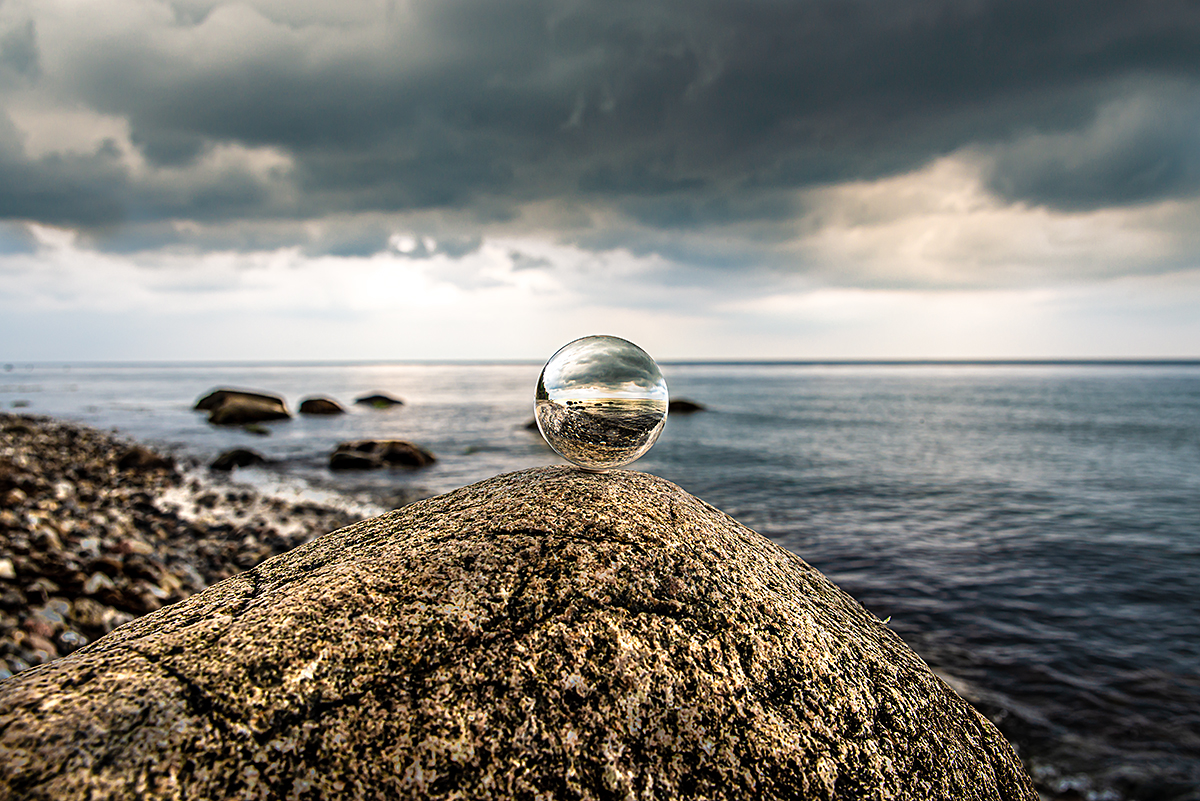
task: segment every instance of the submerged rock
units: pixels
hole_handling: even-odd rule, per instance
[[[424,467],[437,462],[433,454],[409,442],[396,440],[364,440],[340,443],[330,458],[330,468],[336,470],[365,469],[374,469],[386,466],[399,466],[411,468]]]
[[[560,466],[501,476],[337,531],[130,624],[63,659],[18,674],[2,685],[0,718],[0,795],[33,798],[369,798],[788,799],[1037,799],[1018,760],[994,727],[939,680],[894,633],[805,562],[664,480],[627,471],[594,474]]]
[[[331,399],[322,397],[314,397],[304,399],[299,406],[299,413],[309,415],[338,415],[346,413],[345,409],[335,401]]]

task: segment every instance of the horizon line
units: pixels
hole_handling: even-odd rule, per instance
[[[1200,357],[984,358],[786,358],[773,359],[753,358],[698,358],[671,358],[656,360],[658,364],[670,366],[882,366],[1200,366]],[[525,358],[495,359],[446,358],[442,359],[355,359],[335,360],[289,359],[215,360],[205,359],[187,360],[139,359],[117,360],[0,360],[3,370],[0,375],[35,368],[114,367],[166,368],[171,367],[332,367],[355,366],[475,366],[534,365],[543,364],[545,360]]]

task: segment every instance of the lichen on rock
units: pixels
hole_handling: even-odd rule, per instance
[[[68,657],[16,675],[0,689],[0,797],[579,799],[755,798],[856,799],[1037,799],[1017,757],[993,726],[950,690],[887,627],[803,561],[670,483],[645,474],[621,471],[601,474],[554,466],[500,476],[328,534],[168,608],[128,624]]]

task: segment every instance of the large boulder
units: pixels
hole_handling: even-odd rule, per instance
[[[336,531],[128,625],[65,658],[18,674],[0,686],[0,798],[642,799],[1020,799],[1038,799],[1012,750],[992,725],[945,685],[892,631],[805,562],[664,480],[633,472],[590,473],[556,466],[505,475]]]

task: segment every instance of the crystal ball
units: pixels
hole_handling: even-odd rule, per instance
[[[613,336],[597,335],[574,340],[558,350],[544,366],[537,385],[534,416],[545,441],[561,456],[584,469],[597,472],[629,464],[644,455],[656,441],[665,424],[668,407],[668,389],[657,364],[646,352],[629,341]]]

